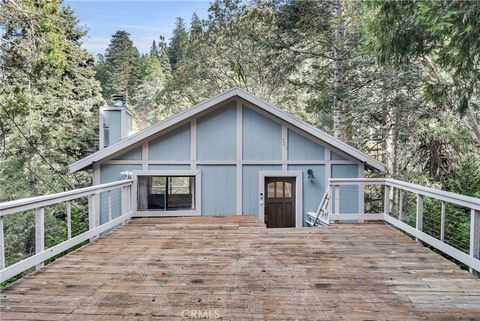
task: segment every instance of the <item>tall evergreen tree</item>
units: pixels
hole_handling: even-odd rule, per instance
[[[167,78],[171,76],[172,69],[169,58],[168,51],[168,46],[165,40],[164,36],[160,36],[159,39],[157,47],[158,49],[159,59],[161,64],[162,70],[166,78]]]
[[[155,40],[153,40],[152,43],[152,45],[150,49],[150,55],[156,57],[158,59],[160,59],[160,54],[159,49],[157,45]]]
[[[172,67],[172,69],[176,69],[177,64],[182,60],[185,43],[186,43],[188,34],[186,28],[183,18],[178,17],[176,21],[175,29],[174,29],[172,37],[170,40],[168,51],[169,60]]]
[[[151,120],[155,119],[154,115],[154,110],[158,113],[163,109],[161,104],[159,102],[160,95],[165,86],[165,77],[159,60],[154,54],[146,54],[141,57],[139,67],[136,76],[137,80],[130,101],[131,107],[134,112],[138,129],[142,129],[150,125]]]
[[[131,94],[131,88],[133,87],[135,79],[135,73],[140,56],[138,51],[129,37],[129,33],[125,31],[117,31],[113,36],[105,54],[105,78],[102,83],[103,95],[106,99],[109,99],[111,95],[116,94],[126,95]]]

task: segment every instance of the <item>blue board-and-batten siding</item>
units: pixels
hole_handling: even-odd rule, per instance
[[[210,216],[219,215],[236,215],[236,167],[228,165],[204,165],[198,167],[202,174],[201,182],[202,196],[201,194],[202,215]]]
[[[122,154],[116,158],[114,159],[117,160],[141,160],[142,158],[142,149],[141,147],[137,147],[137,148]]]
[[[191,138],[190,129],[190,124],[186,124],[181,127],[174,130],[169,133],[160,137],[149,142],[148,160],[190,160],[190,142]]]
[[[96,183],[104,183],[121,179],[121,171],[146,169],[151,170],[188,170],[195,167],[201,171],[201,214],[206,215],[231,215],[238,214],[236,201],[237,185],[236,145],[237,137],[237,110],[235,102],[230,102],[196,119],[196,132],[191,133],[191,127],[189,122],[166,133],[148,140],[147,149],[142,151],[142,145],[127,151],[113,160],[123,164],[100,165],[100,178]],[[259,171],[282,171],[282,165],[267,163],[282,160],[282,124],[251,108],[243,106],[241,123],[242,159],[254,163],[241,165],[241,209],[243,214],[259,216]],[[308,137],[308,133],[300,134],[300,130],[287,130],[287,160],[296,162],[286,166],[290,171],[303,171],[303,217],[309,211],[315,211],[326,188],[328,172],[333,178],[361,177],[362,166],[359,162],[345,163],[351,161],[323,145],[318,143],[318,139]],[[341,213],[359,213],[359,190],[351,187],[341,187],[342,199],[340,209]],[[102,223],[106,217],[106,199],[102,194]],[[192,153],[190,144],[194,136],[197,143],[196,150]],[[307,169],[312,169],[315,179],[308,180]],[[130,160],[144,163],[134,165],[125,163]],[[309,161],[309,164],[301,164],[302,160]],[[218,164],[201,164],[210,161]],[[315,161],[326,162],[321,164],[314,164]],[[191,160],[191,155],[196,155],[196,159]],[[142,154],[148,158],[142,160]],[[255,165],[255,161],[262,162]]]
[[[292,130],[288,130],[288,160],[325,160],[325,149],[324,147],[301,135]]]
[[[273,120],[254,111],[247,107],[243,107],[243,132],[243,142],[242,151],[244,160],[281,160],[282,151],[281,136],[281,125]]]
[[[305,227],[305,221],[307,217],[307,212],[316,211],[317,208],[326,189],[325,165],[289,165],[287,169],[294,171],[302,171],[303,173],[302,178],[303,176],[303,218],[302,223]],[[313,172],[314,178],[309,180],[307,172],[310,168]]]
[[[197,119],[197,160],[232,160],[236,159],[236,108],[235,101],[229,104],[204,116]]]

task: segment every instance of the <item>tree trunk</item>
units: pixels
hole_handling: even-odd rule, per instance
[[[480,144],[480,125],[477,119],[476,120],[476,115],[475,111],[472,106],[469,106],[466,111],[466,124],[469,131],[470,135],[475,142],[476,144]]]
[[[336,0],[336,8],[335,15],[338,22],[335,28],[334,62],[335,66],[334,71],[334,90],[333,113],[333,133],[336,138],[344,139],[345,133],[343,126],[344,122],[344,104],[341,96],[342,90],[342,82],[343,78],[342,61],[341,61],[343,50],[344,41],[343,24],[341,21],[342,10],[342,5],[341,0]]]

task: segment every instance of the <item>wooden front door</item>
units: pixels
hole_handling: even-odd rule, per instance
[[[264,193],[265,197],[265,223],[268,228],[277,228],[294,227],[296,226],[295,217],[295,182],[296,178],[292,177],[265,177],[265,189]]]

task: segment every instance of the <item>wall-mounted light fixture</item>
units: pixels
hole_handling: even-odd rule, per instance
[[[124,180],[125,179],[131,179],[132,177],[132,172],[128,171],[122,171],[121,174]]]
[[[307,179],[311,181],[311,180],[315,179],[315,177],[312,169],[308,169],[307,172]]]

